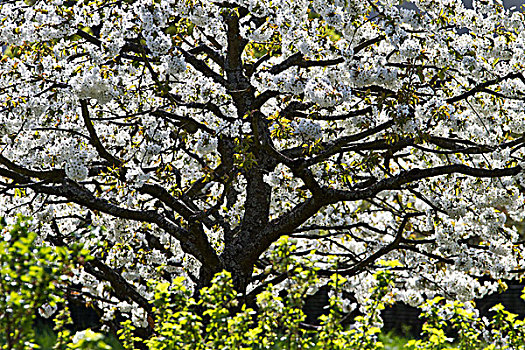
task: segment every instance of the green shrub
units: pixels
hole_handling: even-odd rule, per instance
[[[279,273],[289,275],[285,295],[277,296],[274,286],[268,285],[257,297],[257,310],[246,307],[235,290],[230,273],[223,271],[215,276],[211,285],[201,290],[197,300],[193,297],[183,278],[176,278],[170,283],[149,282],[154,293],[153,308],[154,318],[148,320],[155,330],[149,340],[135,336],[135,327],[129,320],[124,322],[119,333],[121,344],[126,349],[146,348],[152,350],[184,349],[191,350],[220,349],[335,349],[377,350],[386,348],[381,339],[390,339],[381,335],[380,312],[394,300],[392,294],[396,276],[392,269],[398,262],[380,262],[386,267],[375,274],[375,283],[370,292],[370,298],[361,305],[362,316],[355,317],[352,327],[346,329],[342,324],[345,313],[345,301],[342,297],[342,286],[347,280],[338,274],[332,275],[328,283],[331,290],[328,313],[321,317],[319,327],[314,330],[303,327],[305,316],[302,310],[306,290],[319,282],[314,265],[298,265],[291,254],[296,247],[285,236],[273,253],[274,268]],[[104,335],[88,329],[72,334],[66,326],[71,322],[63,291],[67,284],[67,274],[70,268],[90,259],[80,246],[66,248],[39,246],[35,244],[36,235],[29,230],[31,222],[28,218],[18,217],[16,222],[8,227],[2,220],[0,246],[0,329],[2,349],[38,349],[34,327],[36,312],[49,313],[58,308],[55,320],[57,335],[44,337],[47,342],[53,340],[55,349],[113,349],[120,346],[111,346]],[[495,314],[491,319],[481,318],[471,302],[448,302],[439,296],[422,304],[422,316],[426,319],[421,338],[407,340],[400,338],[388,342],[394,348],[435,350],[448,348],[462,350],[525,349],[525,322],[499,305],[491,309]]]
[[[93,332],[85,331],[86,336],[82,339],[80,333],[73,336],[65,326],[71,322],[68,309],[64,299],[64,290],[67,285],[66,275],[70,269],[83,261],[90,260],[88,254],[78,245],[70,247],[51,247],[35,244],[37,235],[29,230],[31,223],[30,218],[18,216],[12,225],[7,225],[4,219],[0,220],[0,342],[2,349],[35,349],[41,347],[35,339],[40,338],[43,342],[48,341],[50,337],[36,334],[34,326],[37,313],[48,316],[59,309],[55,319],[57,335],[54,345],[56,349],[108,349],[100,337]]]
[[[341,287],[346,280],[338,275],[332,275],[329,284],[334,292],[330,298],[330,307],[328,315],[322,317],[320,327],[315,330],[308,330],[301,326],[306,317],[302,310],[305,294],[308,288],[317,282],[316,268],[312,266],[297,266],[290,253],[295,247],[284,237],[274,252],[273,261],[278,262],[277,271],[289,275],[285,296],[277,296],[271,284],[257,296],[257,311],[238,305],[238,296],[233,287],[231,276],[228,272],[224,271],[216,275],[211,286],[200,291],[200,299],[194,300],[181,277],[170,283],[152,283],[155,293],[154,307],[155,319],[155,333],[151,338],[143,342],[150,350],[173,349],[190,349],[194,350],[215,349],[371,349],[382,349],[383,345],[378,339],[380,319],[379,314],[384,307],[393,286],[391,273],[385,270],[376,274],[377,284],[371,291],[373,298],[363,305],[365,316],[356,318],[356,328],[346,329],[341,324],[344,315]],[[141,340],[133,336],[134,326],[128,320],[120,332],[122,342],[127,349],[132,349],[138,346]]]

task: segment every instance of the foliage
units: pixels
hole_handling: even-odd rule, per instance
[[[497,305],[491,309],[494,313],[490,319],[480,317],[473,302],[446,301],[443,297],[437,297],[424,303],[422,317],[426,320],[420,340],[380,336],[382,324],[379,312],[392,303],[396,276],[386,268],[400,265],[395,262],[383,262],[384,269],[374,274],[375,285],[371,289],[371,298],[365,301],[360,309],[364,316],[356,316],[350,328],[342,326],[344,300],[338,292],[345,279],[338,275],[333,275],[329,284],[332,291],[328,313],[320,318],[320,325],[314,330],[307,330],[303,323],[301,298],[293,298],[294,293],[316,283],[309,276],[316,276],[301,269],[291,271],[288,288],[289,294],[284,298],[274,296],[271,285],[258,296],[257,311],[243,307],[239,309],[236,301],[237,297],[230,274],[225,271],[215,276],[211,287],[202,289],[199,301],[194,301],[182,278],[170,283],[155,284],[155,335],[145,342],[149,350],[174,349],[325,349],[398,349],[417,350],[454,349],[458,350],[525,349],[525,321],[517,319],[516,315],[504,310],[503,306]],[[135,327],[127,320],[120,332],[126,349],[134,349],[133,343],[142,341],[137,337],[130,342],[129,336]],[[289,242],[282,240],[279,250],[289,257]],[[387,348],[382,339],[390,340]]]
[[[132,335],[136,327],[128,320],[123,322],[119,335],[125,349],[142,348],[141,343],[151,350],[174,349],[200,350],[213,349],[350,349],[377,350],[386,348],[381,339],[390,339],[380,336],[382,323],[379,312],[392,303],[396,276],[389,268],[399,266],[399,262],[381,262],[383,269],[375,273],[370,299],[364,301],[360,311],[364,314],[355,318],[350,328],[344,327],[341,322],[346,309],[341,287],[347,281],[337,273],[330,278],[331,295],[327,314],[321,317],[319,326],[314,329],[305,328],[302,308],[304,291],[316,284],[317,275],[314,266],[295,267],[293,252],[295,248],[290,239],[286,237],[280,240],[273,257],[277,261],[276,268],[289,274],[286,296],[276,296],[270,283],[258,296],[256,309],[247,308],[245,304],[239,304],[239,296],[234,287],[230,273],[223,271],[215,276],[211,285],[200,290],[200,299],[194,299],[186,281],[181,276],[170,283],[151,282],[150,286],[154,291],[152,328],[154,328],[153,336],[146,340]],[[81,249],[54,249],[34,244],[35,235],[29,229],[32,221],[19,217],[12,225],[2,227],[2,239],[0,243],[0,259],[3,277],[1,287],[5,294],[1,306],[6,312],[0,314],[0,328],[4,330],[3,349],[38,349],[33,326],[35,313],[49,305],[62,307],[54,319],[59,337],[53,337],[54,349],[106,350],[118,347],[108,345],[107,339],[103,334],[87,329],[72,334],[66,327],[70,320],[67,307],[63,302],[60,286],[66,282],[58,276],[71,264],[70,256],[89,258]],[[404,348],[408,350],[424,349],[433,350],[448,348],[461,350],[494,349],[525,349],[525,322],[498,305],[493,308],[494,316],[490,319],[480,318],[473,303],[448,302],[440,296],[424,303],[422,316],[426,319],[421,340],[407,340]],[[397,338],[397,349],[405,342]]]
[[[34,242],[37,236],[34,232],[29,232],[28,227],[31,222],[19,216],[13,226],[6,226],[5,220],[0,226],[2,233],[0,245],[0,327],[3,331],[2,335],[5,339],[4,349],[25,349],[34,345],[34,336],[33,321],[37,312],[45,313],[49,310],[56,309],[58,304],[62,302],[60,289],[62,282],[63,269],[73,262],[67,260],[71,252],[64,248],[35,247]]]
[[[457,301],[447,302],[440,296],[426,302],[423,315],[427,320],[423,328],[423,340],[410,340],[405,348],[410,350],[421,349],[431,350],[448,348],[458,350],[467,350],[482,349],[486,350],[499,349],[525,349],[524,334],[525,336],[524,320],[519,320],[516,315],[505,310],[501,303],[491,308],[493,315],[491,319],[480,317],[472,302],[463,303]],[[447,334],[455,334],[454,338],[447,336]]]
[[[94,343],[98,349],[107,349],[100,337],[103,335],[96,335],[88,330],[71,338],[70,331],[65,328],[70,321],[67,316],[68,312],[64,297],[69,271],[73,266],[78,266],[79,262],[89,260],[88,253],[79,246],[66,247],[50,247],[36,244],[37,234],[29,230],[33,224],[29,218],[18,216],[12,224],[8,225],[5,220],[1,218],[0,256],[0,344],[2,349],[35,349],[41,347],[36,341],[37,337],[44,340],[45,336],[36,334],[34,326],[37,312],[46,317],[52,315],[57,309],[61,309],[55,318],[56,328],[59,332],[58,339],[54,340],[54,349],[91,349]]]
[[[256,310],[238,304],[238,295],[234,288],[230,272],[223,271],[215,276],[210,287],[202,288],[198,302],[193,298],[183,278],[179,278],[170,283],[158,283],[151,286],[155,289],[154,328],[154,336],[144,342],[149,349],[280,349],[382,349],[382,344],[376,340],[380,329],[376,324],[379,320],[379,310],[385,307],[383,299],[392,286],[389,273],[385,271],[377,275],[378,285],[371,290],[376,300],[368,302],[362,310],[367,316],[358,318],[355,329],[345,330],[341,323],[343,315],[341,296],[336,293],[330,298],[329,314],[322,319],[321,324],[316,330],[307,330],[304,326],[305,315],[302,310],[304,291],[315,284],[316,275],[313,266],[298,267],[291,269],[289,264],[293,247],[285,237],[274,252],[276,257],[280,256],[279,268],[289,273],[286,296],[276,296],[270,283],[263,292],[258,294]],[[128,320],[120,332],[120,338],[127,349],[133,349],[142,340],[131,337],[134,327]],[[345,282],[341,276],[333,275],[330,285],[335,291],[340,290],[340,284]]]
[[[0,0],[0,41],[5,48],[0,59],[0,217],[17,212],[34,217],[34,233],[13,252],[25,257],[28,241],[42,242],[42,255],[82,246],[93,256],[90,260],[71,258],[71,266],[45,281],[39,264],[23,267],[24,275],[5,274],[18,286],[30,281],[53,296],[66,275],[78,299],[98,311],[105,326],[115,333],[124,318],[134,330],[125,341],[162,342],[149,337],[165,318],[167,324],[198,316],[193,322],[176,325],[206,346],[250,346],[257,333],[269,347],[283,337],[294,346],[310,346],[299,323],[305,319],[300,307],[303,298],[329,283],[335,296],[318,337],[332,346],[374,347],[380,309],[395,299],[416,306],[437,295],[462,302],[496,291],[499,278],[513,278],[525,270],[524,242],[515,224],[524,220],[525,116],[525,18],[523,12],[506,10],[498,1],[476,1],[470,10],[458,0],[413,0],[409,9],[399,0],[124,0]],[[350,303],[339,299],[345,293],[353,293],[365,313],[352,330],[342,330],[337,322]],[[29,309],[39,308],[45,294],[13,294],[11,288],[4,298],[21,314],[20,301],[32,297]],[[438,348],[446,341],[446,332],[433,320],[425,330]],[[178,308],[178,297],[206,314]],[[67,346],[70,334],[63,328],[58,335],[59,346]],[[474,332],[463,314],[462,338]],[[150,303],[160,296],[173,298],[167,306]],[[256,318],[248,308],[258,302],[262,305]],[[212,285],[213,277],[224,271],[230,274],[231,282],[223,275]],[[282,238],[289,237],[290,248],[282,248]],[[388,273],[396,273],[395,284],[391,286]],[[400,262],[385,267],[381,260]],[[19,321],[4,319],[11,328]],[[10,330],[9,337],[26,337]],[[58,321],[68,323],[66,311]]]

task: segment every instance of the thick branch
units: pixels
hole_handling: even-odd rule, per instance
[[[492,85],[499,83],[506,80],[511,79],[519,78],[525,82],[525,79],[521,72],[517,73],[511,73],[501,77],[491,80],[485,82],[477,85],[473,88],[457,96],[447,99],[446,102],[451,104],[465,99],[479,92],[483,92],[487,88]]]
[[[40,171],[27,169],[16,164],[0,154],[0,164],[3,165],[14,173],[28,177],[36,178],[44,180],[57,181],[61,181],[65,177],[65,173],[63,170],[59,169],[44,171]],[[13,173],[4,171],[7,177],[11,178],[15,180],[15,177],[19,179],[21,178],[13,175]]]
[[[87,101],[82,99],[80,101],[82,116],[85,124],[90,136],[90,142],[95,148],[100,157],[106,160],[114,167],[119,167],[122,162],[108,152],[102,144],[98,136],[94,127],[93,123],[90,118],[89,113]]]
[[[225,69],[224,60],[220,55],[220,54],[208,46],[203,44],[202,44],[188,51],[188,53],[195,55],[197,55],[201,53],[205,54],[221,67],[223,69]]]
[[[327,194],[331,199],[330,203],[335,203],[341,201],[351,201],[360,200],[373,197],[381,191],[390,190],[395,190],[400,189],[403,185],[420,180],[444,175],[455,174],[453,173],[482,178],[492,178],[510,176],[515,176],[524,170],[519,166],[509,168],[491,169],[487,169],[475,168],[460,164],[454,164],[425,169],[414,169],[402,172],[395,176],[376,182],[366,189],[357,191],[349,191],[333,189],[327,189]]]
[[[182,116],[162,110],[157,110],[150,113],[155,116],[167,119],[171,121],[175,120],[175,125],[180,127],[190,133],[195,133],[198,129],[202,130],[211,135],[215,134],[215,131],[214,131],[204,124],[197,121],[189,117]]]
[[[205,235],[198,235],[174,224],[162,215],[152,210],[135,210],[123,208],[117,205],[112,204],[105,200],[98,198],[81,186],[69,180],[64,180],[61,186],[48,186],[40,184],[36,184],[29,186],[37,192],[63,197],[86,208],[99,211],[117,217],[142,222],[146,222],[155,224],[177,239],[180,243],[183,250],[188,253],[193,255],[200,261],[205,264],[219,265],[219,260],[215,252],[209,243]]]
[[[344,58],[340,57],[335,59],[321,60],[305,60],[303,53],[295,53],[281,63],[274,66],[268,71],[272,74],[278,74],[292,67],[308,68],[311,67],[327,67],[336,65],[344,62]]]
[[[324,149],[323,153],[333,155],[344,146],[349,143],[359,141],[364,139],[368,137],[379,133],[387,129],[393,125],[395,121],[391,120],[372,128],[368,129],[356,134],[341,137],[333,141],[321,144],[322,149]],[[290,149],[281,151],[281,153],[289,157],[293,158],[301,156],[305,150],[301,147],[290,148]]]
[[[207,64],[202,61],[198,59],[193,55],[186,51],[181,48],[179,48],[185,59],[190,65],[205,76],[211,78],[213,81],[226,87],[229,86],[225,78],[211,69]]]
[[[269,72],[273,74],[278,74],[292,67],[308,68],[311,67],[325,67],[334,66],[338,64],[342,63],[346,60],[342,57],[339,57],[334,59],[322,60],[305,60],[303,54],[298,52],[292,55],[279,64],[272,67]],[[366,48],[379,42],[384,39],[384,36],[381,36],[368,40],[360,44],[353,48],[353,53],[355,54]]]

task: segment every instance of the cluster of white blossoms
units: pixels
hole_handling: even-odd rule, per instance
[[[56,305],[51,305],[48,303],[44,303],[38,310],[40,315],[44,318],[48,318],[50,317],[55,313],[58,308]]]
[[[88,169],[82,161],[77,158],[74,158],[67,162],[66,165],[65,170],[66,174],[71,180],[79,182],[84,180],[87,178],[88,174]]]
[[[300,118],[300,119],[292,121],[290,124],[293,130],[293,134],[300,138],[304,141],[318,141],[322,139],[323,135],[323,131],[321,125],[309,119]]]
[[[69,151],[65,164],[65,172],[67,177],[74,181],[79,182],[83,181],[87,178],[89,174],[89,170],[86,163],[88,159],[88,153],[83,150],[79,150],[72,147]]]
[[[96,67],[81,75],[71,78],[70,85],[80,99],[94,99],[101,104],[105,104],[111,101],[118,95],[118,91],[116,87],[116,79],[109,77],[103,77],[101,71]]]
[[[181,74],[185,72],[188,68],[187,64],[183,56],[177,55],[165,55],[161,57],[161,63],[160,70],[164,72],[167,78],[171,77],[177,77]]]
[[[210,136],[206,134],[203,134],[197,141],[195,148],[200,154],[209,154],[217,150],[218,141],[216,137]]]
[[[141,168],[139,167],[134,167],[130,169],[129,169],[126,174],[126,180],[130,182],[134,188],[140,188],[149,180],[150,176],[149,174],[145,174]]]
[[[294,94],[298,94],[302,93],[305,89],[306,83],[305,79],[295,72],[289,70],[286,71],[281,73],[277,75],[273,76],[273,86],[278,89],[282,91],[289,92]]]
[[[304,88],[305,97],[309,100],[323,107],[332,107],[343,103],[349,100],[351,96],[351,87],[341,84],[334,83],[324,76],[318,76],[308,80]]]
[[[254,22],[250,21],[250,18],[247,18],[242,21],[243,24],[246,24],[241,27],[241,35],[251,41],[259,43],[263,43],[269,40],[274,33],[274,28],[267,22],[261,26],[257,27]]]
[[[376,64],[364,63],[357,63],[349,64],[348,67],[350,74],[350,80],[354,86],[359,87],[376,84],[380,84],[388,88],[394,88],[398,82],[397,75],[397,69],[388,68],[383,66],[380,61]]]

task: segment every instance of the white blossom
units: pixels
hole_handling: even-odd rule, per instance
[[[300,137],[306,141],[316,141],[322,138],[323,134],[322,131],[322,127],[317,123],[308,119],[301,119],[291,123],[292,129],[293,127],[294,134]]]

